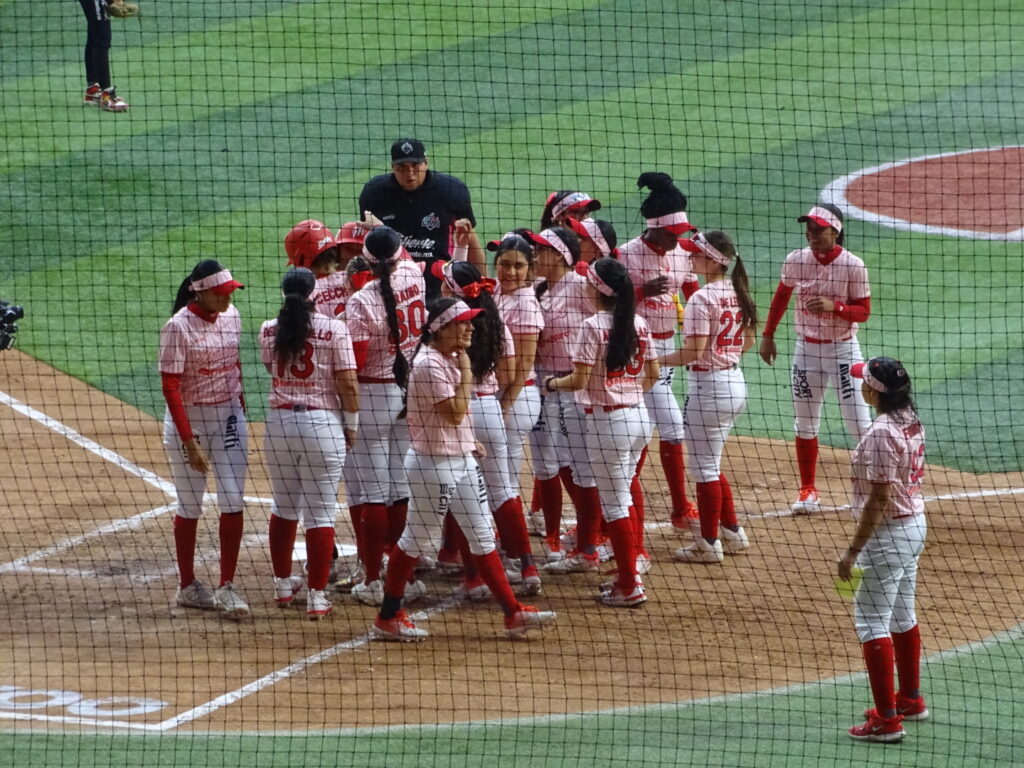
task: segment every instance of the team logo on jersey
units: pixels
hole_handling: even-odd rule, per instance
[[[421,226],[429,231],[437,229],[441,226],[441,219],[433,212],[423,217],[421,221]]]

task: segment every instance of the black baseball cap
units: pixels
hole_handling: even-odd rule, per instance
[[[415,162],[417,163],[426,161],[425,145],[420,141],[412,138],[397,139],[392,145],[391,150],[391,163]]]
[[[908,390],[910,386],[910,378],[902,363],[898,360],[887,357],[875,357],[866,362],[858,363],[851,366],[851,373],[854,377],[864,379],[871,388],[879,392],[890,393]]]

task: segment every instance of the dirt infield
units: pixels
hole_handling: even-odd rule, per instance
[[[670,551],[685,542],[670,527],[657,466],[645,470],[654,571],[647,579],[651,601],[639,610],[618,610],[597,606],[597,576],[549,577],[536,604],[560,612],[558,626],[523,643],[504,640],[495,605],[453,605],[449,595],[456,582],[434,574],[426,577],[433,596],[415,608],[428,613],[429,641],[415,646],[369,645],[365,636],[374,611],[338,594],[334,614],[322,623],[305,622],[299,609],[279,610],[273,603],[266,533],[269,489],[260,460],[260,425],[254,425],[245,543],[237,580],[254,613],[242,624],[170,606],[175,586],[171,515],[159,478],[169,476],[155,420],[22,354],[0,355],[0,389],[158,477],[138,477],[6,405],[0,405],[0,434],[10,458],[1,496],[5,523],[0,537],[0,719],[23,716],[13,727],[90,727],[101,721],[142,729],[297,730],[451,721],[586,711],[760,689],[860,670],[861,662],[846,603],[832,592],[833,559],[847,542],[852,523],[840,510],[797,519],[786,514],[794,483],[790,446],[783,440],[733,439],[725,462],[753,548],[716,568],[673,562]],[[931,466],[925,493],[956,498],[930,502],[928,549],[922,563],[919,613],[927,652],[981,638],[1017,624],[1024,579],[1018,564],[1024,526],[1015,494],[970,498],[985,489],[1020,488],[1021,475],[975,476]],[[845,504],[846,454],[825,450],[822,489],[826,503]],[[210,509],[200,526],[200,572],[216,573],[216,517]],[[84,707],[74,696],[95,700],[157,699],[148,713],[117,715],[117,705]],[[149,512],[134,527],[88,536],[101,526]],[[339,519],[339,538],[351,541],[347,521]]]

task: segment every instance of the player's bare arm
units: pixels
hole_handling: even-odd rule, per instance
[[[579,363],[575,363],[574,368],[572,372],[563,376],[549,376],[545,383],[545,389],[550,392],[559,391],[574,392],[585,388],[590,377],[592,366]]]
[[[701,357],[707,347],[709,337],[705,336],[689,336],[684,339],[682,347],[674,352],[659,358],[658,362],[662,365],[669,366],[684,366],[689,365]]]

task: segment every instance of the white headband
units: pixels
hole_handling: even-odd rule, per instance
[[[611,297],[615,295],[615,291],[603,281],[594,268],[593,265],[588,263],[586,267],[585,275],[589,283],[600,293],[606,296]]]
[[[800,218],[820,219],[828,223],[826,224],[835,229],[838,233],[842,233],[842,223],[836,215],[831,211],[825,208],[819,206],[811,207],[809,212]]]
[[[544,240],[555,250],[560,253],[568,266],[573,266],[574,260],[573,255],[569,248],[553,229],[545,229],[537,235]]]
[[[678,211],[673,213],[646,219],[646,224],[648,228],[656,229],[679,224],[685,224],[690,225],[686,213],[682,211]]]
[[[207,290],[232,281],[233,279],[231,274],[227,269],[223,269],[215,273],[199,280],[190,282],[190,287],[193,292]]]
[[[373,263],[379,262],[378,261],[377,257],[372,254],[367,248],[364,241],[362,252],[363,257]],[[403,247],[400,243],[393,253],[386,261],[390,262],[400,257]]]
[[[552,213],[552,218],[556,219],[569,210],[577,206],[581,203],[588,203],[592,202],[592,198],[587,194],[580,192],[574,192],[561,200],[553,206]]]
[[[592,219],[579,220],[579,223],[586,231],[589,238],[597,247],[603,256],[611,256],[612,250],[605,239],[597,222]]]
[[[456,301],[455,303],[432,320],[426,327],[426,331],[435,333],[444,326],[454,321],[458,320],[461,315],[468,314],[467,320],[478,314],[481,310],[471,310],[463,301]]]
[[[873,389],[881,393],[885,393],[889,391],[885,384],[880,381],[871,374],[869,368],[869,364],[865,362],[863,370],[863,380]]]
[[[726,266],[731,263],[732,258],[724,254],[711,244],[703,233],[697,232],[691,239],[694,244],[698,246],[702,253],[720,265]]]

